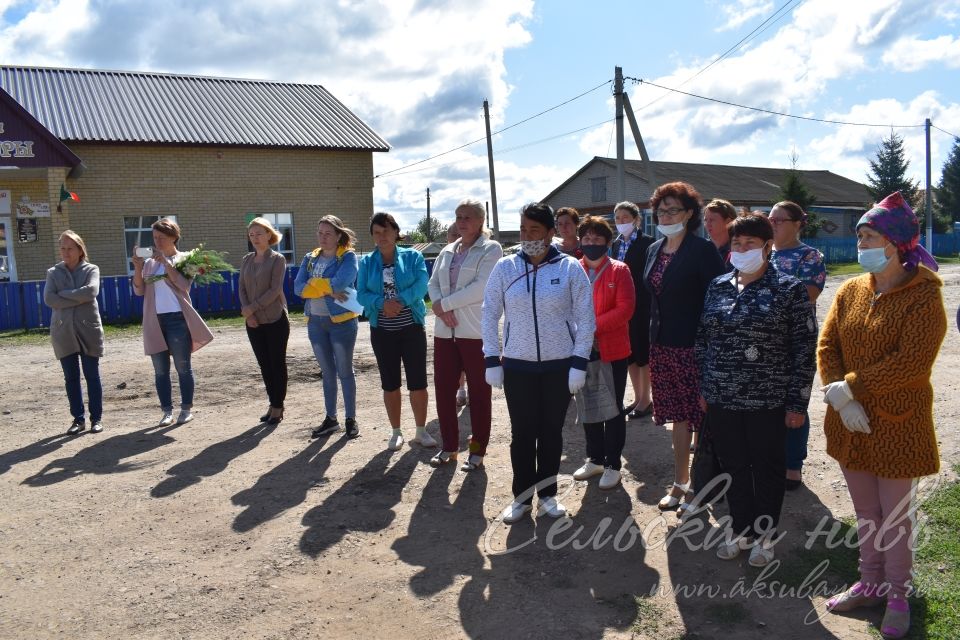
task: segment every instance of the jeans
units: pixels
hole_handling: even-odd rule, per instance
[[[73,418],[83,421],[85,416],[80,376],[82,367],[83,375],[87,383],[87,392],[91,422],[95,423],[100,421],[102,417],[102,387],[99,372],[99,358],[83,354],[78,352],[59,359],[64,373],[66,393],[69,401],[71,414]]]
[[[283,409],[288,383],[288,373],[286,355],[290,327],[287,315],[283,314],[278,321],[267,324],[262,324],[255,328],[246,325],[247,334],[259,366],[271,407],[275,409]]]
[[[345,418],[356,418],[356,384],[353,366],[353,354],[359,324],[356,318],[340,323],[333,323],[328,316],[308,316],[308,337],[321,370],[326,414],[331,417],[337,417],[337,380],[339,379],[343,392],[345,413]]]
[[[181,398],[181,409],[192,408],[195,382],[191,365],[192,339],[182,312],[158,314],[160,328],[167,345],[167,350],[151,355],[155,373],[155,384],[161,407],[164,411],[172,411],[173,405],[170,372],[170,363],[171,355],[178,376]]]
[[[795,429],[787,429],[786,442],[786,470],[801,470],[803,466],[803,462],[807,456],[807,447],[810,429],[810,423],[809,414],[805,411],[803,427]]]

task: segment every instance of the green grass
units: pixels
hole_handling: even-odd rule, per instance
[[[828,263],[826,266],[828,275],[832,276],[845,275],[858,275],[864,273],[858,262],[850,263]],[[960,256],[936,256],[937,264],[960,264]]]

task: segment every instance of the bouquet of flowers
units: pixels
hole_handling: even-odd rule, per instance
[[[179,273],[199,285],[225,282],[220,271],[237,271],[225,258],[226,252],[221,252],[203,249],[203,243],[194,249],[179,256],[173,264]],[[165,273],[157,275],[149,276],[144,280],[148,282],[155,282],[167,277]]]

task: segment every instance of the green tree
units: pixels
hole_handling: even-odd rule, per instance
[[[935,210],[939,215],[937,216],[953,222],[960,222],[960,138],[955,138],[953,147],[943,168],[939,183],[935,189],[934,194],[936,199]]]
[[[794,162],[794,167],[789,170],[778,194],[778,201],[789,200],[799,205],[807,214],[807,221],[801,232],[801,237],[806,238],[816,237],[822,222],[816,214],[809,211],[809,207],[815,203],[816,197],[804,181]]]
[[[408,242],[414,243],[423,242],[433,242],[445,239],[448,226],[433,216],[428,219],[425,214],[418,222],[414,230],[408,234]]]
[[[918,183],[909,179],[907,173],[909,166],[904,147],[904,139],[891,130],[890,137],[882,140],[877,151],[876,159],[870,160],[870,171],[867,175],[867,188],[874,202],[878,202],[888,195],[899,190],[906,200],[913,205],[917,204]]]

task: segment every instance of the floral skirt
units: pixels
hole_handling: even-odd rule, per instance
[[[696,431],[704,418],[704,413],[700,407],[699,371],[696,361],[693,347],[671,347],[653,343],[650,347],[650,359],[649,363],[652,393],[654,406],[654,422],[659,425],[686,421],[690,431]]]

